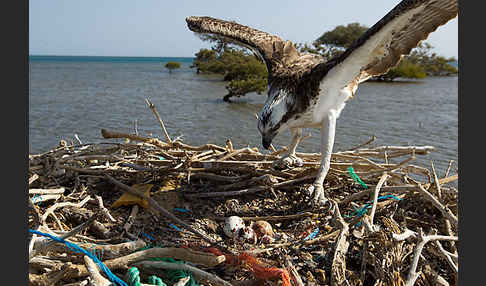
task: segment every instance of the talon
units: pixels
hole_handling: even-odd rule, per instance
[[[313,196],[311,202],[312,206],[324,206],[329,203],[331,208],[333,206],[332,205],[331,201],[326,198],[323,186],[320,184],[313,184],[306,189],[309,197]]]

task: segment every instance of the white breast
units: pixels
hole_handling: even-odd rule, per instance
[[[340,114],[346,103],[345,103],[353,94],[357,87],[355,86],[354,90],[343,86],[341,80],[335,78],[336,77],[332,73],[325,77],[327,78],[321,82],[320,87],[320,93],[318,98],[317,103],[312,112],[313,120],[316,124],[322,122],[322,120],[330,111],[334,111],[338,118]]]

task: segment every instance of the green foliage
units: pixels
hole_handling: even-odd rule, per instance
[[[168,72],[172,72],[173,69],[177,69],[181,66],[179,62],[169,62],[164,66],[170,71]]]
[[[228,93],[223,99],[229,102],[229,98],[234,96],[239,97],[251,92],[255,92],[259,94],[263,93],[266,89],[267,85],[267,79],[268,75],[265,64],[252,54],[250,54],[241,49],[237,49],[226,46],[219,54],[216,49],[202,49],[197,53],[194,61],[194,65],[197,69],[198,73],[211,73],[224,75],[223,80],[229,82],[226,86]]]
[[[391,69],[386,73],[377,77],[376,76],[376,80],[383,81],[392,81],[396,78],[400,77],[409,78],[417,78],[415,79],[425,78],[427,75],[424,69],[420,64],[414,63],[406,58],[403,58],[397,66]]]
[[[358,23],[351,23],[345,26],[343,25],[336,26],[333,30],[326,32],[317,39],[314,43],[315,46],[323,45],[327,45],[337,47],[346,48],[350,47],[352,43],[362,35],[362,34],[369,28]]]

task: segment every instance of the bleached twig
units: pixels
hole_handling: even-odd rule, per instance
[[[116,222],[116,220],[112,217],[110,213],[106,207],[104,207],[102,198],[100,196],[96,195],[95,194],[95,198],[98,203],[98,205],[103,215],[107,218],[112,222]]]
[[[146,102],[156,117],[162,129],[164,136],[166,137],[167,143],[172,144],[173,141],[171,140],[163,122],[161,119],[159,114],[156,109],[154,104],[153,104],[147,97]]]
[[[344,282],[348,282],[345,275],[346,267],[345,257],[348,250],[349,244],[347,240],[349,233],[349,227],[342,217],[339,208],[338,204],[336,202],[332,202],[334,205],[335,213],[335,217],[341,226],[341,230],[339,236],[337,240],[331,268],[331,285],[343,285]]]
[[[378,195],[380,191],[381,188],[389,176],[386,172],[384,172],[379,181],[375,189],[373,203],[370,215],[370,222],[373,229],[374,229],[373,224],[375,214],[378,200]]]
[[[100,274],[98,267],[94,262],[89,256],[85,255],[84,257],[84,261],[90,277],[91,279],[91,284],[94,286],[107,286],[111,285],[111,282]]]
[[[419,236],[419,241],[414,250],[414,254],[412,262],[407,278],[405,285],[410,286],[414,285],[416,280],[420,276],[420,271],[416,273],[416,271],[421,254],[425,244],[431,241],[442,240],[453,241],[457,241],[459,237],[455,236],[432,235],[424,235],[422,230],[419,228],[418,238]]]
[[[436,198],[426,190],[424,188],[421,184],[417,184],[421,194],[422,194],[424,198],[433,204],[442,214],[442,215],[450,221],[457,227],[458,223],[458,219],[457,218],[452,212],[450,209],[440,203],[438,199]]]

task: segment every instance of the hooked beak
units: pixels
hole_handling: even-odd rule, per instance
[[[268,150],[269,149],[273,139],[275,135],[273,134],[265,134],[263,135],[262,136],[262,144],[264,148]]]

